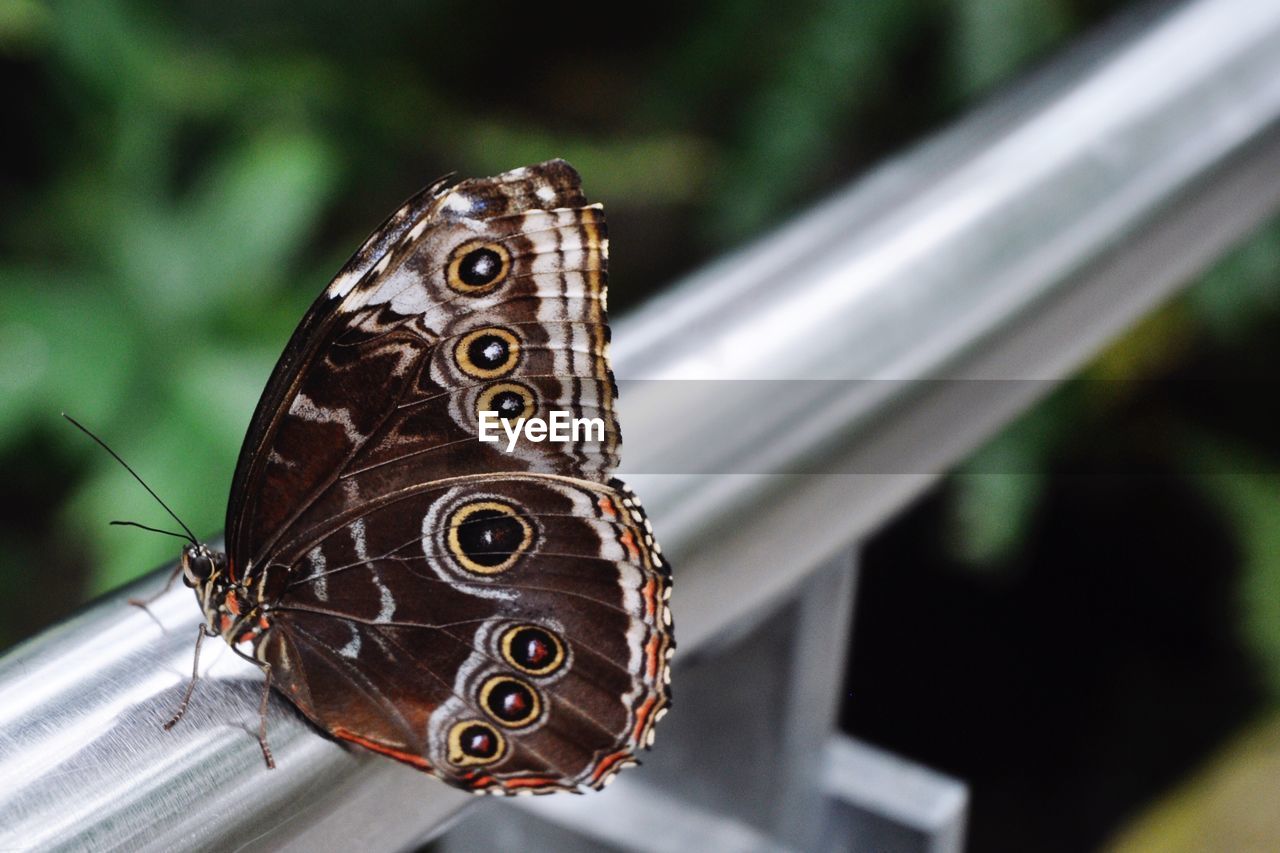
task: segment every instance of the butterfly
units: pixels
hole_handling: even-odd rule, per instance
[[[669,661],[674,649],[669,604],[672,575],[638,499],[611,473],[619,462],[620,434],[613,409],[617,391],[607,360],[606,278],[608,246],[602,208],[586,201],[574,168],[555,159],[485,179],[439,180],[412,197],[371,235],[307,311],[275,368],[252,418],[236,468],[227,513],[225,553],[194,542],[183,549],[179,568],[205,613],[200,637],[218,635],[265,673],[259,741],[271,766],[264,721],[268,690],[275,688],[326,734],[434,774],[449,784],[481,794],[600,789],[653,741],[654,726],[669,705]],[[480,412],[517,424],[558,411],[601,422],[602,429],[569,441],[522,442],[513,447],[479,440]],[[173,721],[179,720],[195,685],[194,675]]]

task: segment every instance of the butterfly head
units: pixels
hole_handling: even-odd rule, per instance
[[[192,544],[184,547],[181,556],[182,571],[184,583],[189,587],[200,589],[215,583],[226,574],[226,558],[224,554],[216,551],[203,544]]]
[[[181,559],[183,579],[186,585],[194,589],[206,616],[208,626],[211,631],[220,634],[230,643],[253,640],[266,628],[260,609],[246,596],[247,589],[232,578],[225,554],[200,543],[184,547]]]

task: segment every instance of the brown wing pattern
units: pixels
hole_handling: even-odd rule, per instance
[[[618,433],[612,414],[613,382],[606,363],[605,277],[607,242],[600,208],[586,206],[575,171],[559,160],[488,179],[464,181],[447,190],[436,185],[413,199],[368,241],[317,301],[277,366],[246,439],[228,507],[228,550],[234,573],[247,576],[270,553],[275,558],[302,515],[325,519],[345,505],[375,498],[384,489],[407,480],[424,481],[456,471],[545,471],[602,480],[617,463]],[[549,408],[567,408],[576,396],[606,412],[606,441],[567,455],[558,446],[525,444],[525,453],[509,454],[468,439],[475,431],[474,405],[485,390],[497,388],[483,402],[524,402],[526,417]],[[483,367],[470,360],[472,386],[448,387],[441,363],[469,356],[469,349],[446,344],[470,333],[486,334],[513,358]],[[358,473],[399,454],[414,460],[395,472]],[[522,380],[525,363],[551,372]],[[499,263],[477,270],[463,262],[498,258]],[[443,421],[419,412],[444,408],[451,416]],[[496,272],[488,283],[477,273]],[[443,446],[446,453],[425,452]]]
[[[542,475],[492,475],[460,478],[423,487],[349,519],[317,540],[286,583],[263,651],[281,683],[308,716],[332,733],[433,771],[453,784],[476,789],[541,791],[601,785],[643,745],[666,704],[665,675],[671,639],[666,617],[669,575],[639,507],[620,488]],[[523,631],[547,651],[543,665],[535,665],[511,643]],[[494,746],[492,754],[473,748],[461,735],[467,730]]]
[[[282,358],[255,415],[237,471],[228,522],[228,558],[235,577],[258,585],[270,627],[258,640],[257,655],[273,667],[274,683],[317,724],[334,735],[435,773],[449,783],[479,791],[543,791],[601,786],[645,744],[668,701],[665,680],[672,642],[667,604],[671,577],[637,501],[611,474],[620,452],[605,310],[607,240],[602,212],[583,198],[575,171],[559,160],[485,179],[433,185],[405,204],[359,251],[314,305]],[[477,439],[477,413],[489,409],[513,418],[565,411],[604,422],[604,441],[521,443],[514,453]]]
[[[280,460],[271,456],[269,450],[287,410],[283,402],[296,396],[299,377],[331,338],[333,328],[340,318],[339,309],[342,300],[334,295],[365,276],[402,238],[415,222],[428,215],[443,191],[444,178],[425,188],[408,200],[373,233],[340,271],[327,289],[313,303],[294,332],[272,374],[255,410],[237,464],[228,505],[226,532],[228,554],[247,555],[255,530],[269,529],[289,508],[288,501],[268,507],[256,506],[266,471]]]

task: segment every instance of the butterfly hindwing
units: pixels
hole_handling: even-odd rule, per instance
[[[343,737],[430,769],[454,784],[474,788],[549,790],[599,785],[644,742],[666,702],[664,679],[671,642],[666,600],[670,577],[637,504],[621,488],[541,475],[485,475],[431,485],[344,522],[312,545],[298,565],[308,574],[290,578],[264,654],[304,712],[323,727]],[[469,752],[460,730],[497,745],[492,755]],[[407,541],[402,534],[407,527],[417,534]]]

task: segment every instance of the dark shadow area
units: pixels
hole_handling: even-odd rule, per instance
[[[851,733],[970,781],[973,795],[969,838],[974,851],[1079,850],[1097,846],[1127,815],[1182,778],[1251,715],[1263,698],[1253,665],[1238,640],[1234,599],[1238,555],[1223,526],[1202,499],[1167,471],[1142,476],[1104,477],[1063,475],[1053,478],[1025,550],[995,574],[983,574],[949,556],[944,546],[945,490],[935,492],[878,536],[866,549],[843,721]]]

